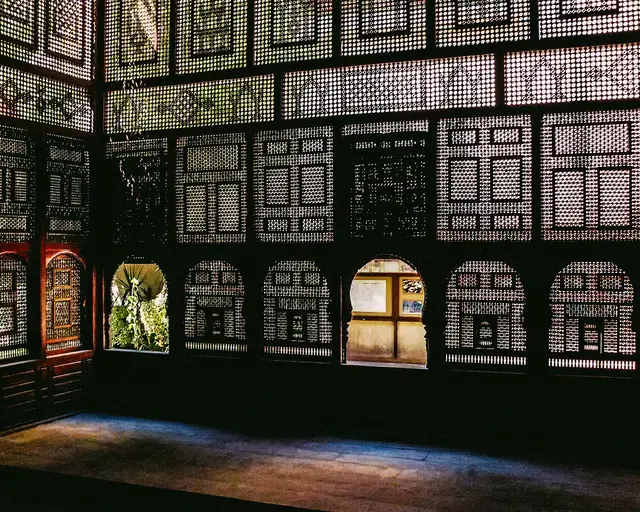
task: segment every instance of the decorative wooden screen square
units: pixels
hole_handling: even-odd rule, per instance
[[[279,131],[261,132],[256,135],[254,146],[255,227],[258,240],[266,242],[328,242],[333,240],[333,130],[330,126]]]
[[[166,139],[148,139],[135,141],[108,143],[106,153],[111,163],[109,170],[117,175],[117,185],[113,197],[113,214],[115,218],[115,241],[119,243],[140,242],[166,242],[166,205],[167,143]]]
[[[0,361],[5,361],[27,357],[31,355],[27,332],[28,321],[27,316],[27,265],[23,260],[7,253],[0,255]]]
[[[27,242],[32,241],[34,235],[35,195],[35,150],[34,141],[26,131],[15,128],[0,126],[0,242]]]
[[[227,355],[240,355],[247,353],[247,343],[245,337],[245,322],[243,314],[244,286],[240,272],[232,265],[223,261],[203,261],[190,270],[187,276],[185,286],[185,347],[188,352]]]
[[[182,243],[223,243],[244,242],[246,238],[246,197],[247,179],[246,142],[245,135],[241,133],[183,138],[177,140],[176,185],[176,220],[178,241]]]
[[[518,274],[508,265],[499,261],[468,261],[453,272],[447,287],[446,302],[445,359],[446,363],[478,365],[499,365],[522,366],[527,365],[526,348],[526,334],[523,323],[523,315],[526,299],[525,293]]]
[[[264,300],[264,353],[266,357],[283,359],[326,360],[333,355],[332,331],[328,313],[330,294],[326,279],[322,275],[321,271],[313,261],[281,261],[271,267],[266,275],[263,288]]]
[[[611,262],[591,261],[572,262],[557,275],[553,283],[550,296],[552,321],[549,337],[549,366],[556,368],[565,368],[591,370],[636,370],[636,335],[632,327],[634,289],[631,281],[620,267]]]
[[[86,147],[86,142],[80,139],[49,135],[47,139],[47,167],[48,191],[46,207],[47,225],[47,241],[60,243],[85,242],[87,238],[89,229],[89,174],[90,170],[89,153]]]
[[[439,123],[437,152],[438,164],[437,174],[438,198],[438,239],[452,241],[530,240],[532,224],[531,171],[532,162],[531,121],[529,116],[503,116],[497,117],[442,119]]]

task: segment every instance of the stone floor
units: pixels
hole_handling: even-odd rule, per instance
[[[72,475],[321,510],[406,512],[415,511],[469,512],[482,510],[518,512],[541,511],[566,512],[573,511],[640,511],[640,472],[563,464],[544,463],[426,446],[332,438],[263,438],[174,422],[159,421],[85,413],[23,431],[0,437],[0,465],[43,470]]]

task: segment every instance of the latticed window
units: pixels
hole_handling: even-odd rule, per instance
[[[232,265],[223,261],[202,261],[190,270],[187,276],[185,286],[185,346],[187,351],[195,353],[207,353],[227,355],[240,355],[247,352],[247,343],[245,337],[245,322],[243,314],[244,286],[240,272]]]
[[[446,305],[445,362],[460,364],[522,366],[527,364],[526,349],[526,334],[523,323],[523,315],[526,298],[520,278],[513,268],[502,262],[496,261],[468,261],[454,271],[447,286]]]
[[[570,368],[616,370],[636,370],[636,334],[632,327],[632,322],[634,291],[631,281],[622,269],[614,263],[598,261],[581,261],[571,263],[558,274],[553,283],[550,296],[552,320],[549,336],[550,366],[557,368]]]
[[[0,256],[0,361],[6,361],[26,357],[31,354],[27,334],[27,267],[25,262],[17,256],[5,253]]]

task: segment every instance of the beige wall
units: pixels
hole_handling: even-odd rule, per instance
[[[425,333],[423,324],[419,322],[398,322],[398,358],[394,360],[393,353],[394,323],[390,321],[366,320],[352,320],[349,325],[347,351],[347,361],[394,362],[403,363],[426,364]]]

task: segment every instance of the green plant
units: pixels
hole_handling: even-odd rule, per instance
[[[140,301],[149,301],[155,299],[162,291],[165,286],[165,282],[163,274],[156,264],[121,264],[116,271],[113,279],[112,286],[113,304],[124,305],[129,296],[133,293],[133,280],[138,281],[134,290]]]

